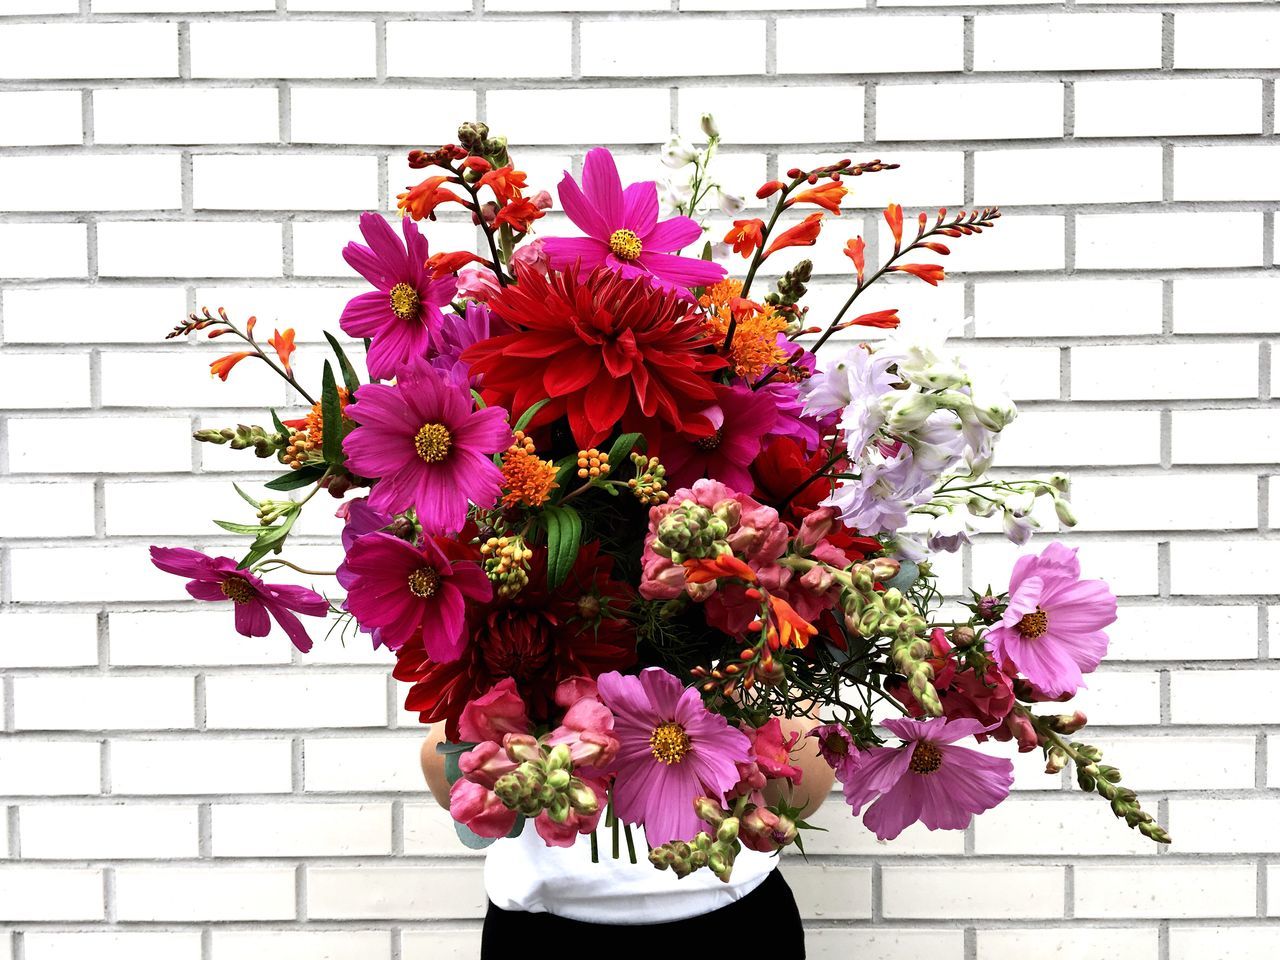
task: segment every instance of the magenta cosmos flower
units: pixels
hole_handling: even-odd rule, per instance
[[[500,492],[502,475],[489,456],[506,448],[514,441],[503,408],[493,406],[474,411],[470,387],[435,370],[426,360],[419,359],[399,369],[395,384],[364,384],[357,389],[354,402],[344,412],[358,424],[342,441],[349,469],[359,476],[378,479],[368,498],[370,507],[392,515],[413,507],[427,535],[454,533],[465,524],[469,500],[486,509],[495,503]]]
[[[345,261],[378,289],[349,300],[339,321],[342,330],[352,336],[371,339],[366,361],[370,376],[376,380],[393,377],[397,367],[426,354],[433,343],[439,343],[444,318],[441,308],[450,303],[457,288],[456,278],[450,275],[433,280],[426,264],[429,243],[409,217],[402,220],[403,245],[388,222],[377,214],[363,213],[360,219],[360,229],[369,247],[351,241],[343,251]]]
[[[735,786],[739,779],[738,763],[750,760],[751,743],[748,736],[705,708],[696,687],[685,688],[678,678],[658,667],[647,667],[638,675],[623,675],[614,670],[597,677],[600,698],[614,715],[614,736],[621,742],[614,764],[618,776],[614,788],[615,812],[624,821],[643,824],[648,841],[655,846],[672,840],[692,838],[702,827],[693,802],[701,795],[723,802],[725,792]]]
[[[773,430],[778,417],[777,408],[773,397],[747,388],[715,385],[716,405],[701,411],[717,430],[712,436],[698,438],[676,435],[663,442],[661,452],[671,486],[688,486],[705,477],[712,477],[730,488],[750,490],[755,486],[749,467],[760,452],[765,437]]]
[[[701,237],[701,229],[695,221],[682,215],[659,222],[656,184],[652,181],[636,182],[623,189],[613,157],[608,150],[597,146],[586,153],[580,187],[567,170],[558,188],[561,205],[573,223],[588,236],[581,238],[545,238],[543,249],[553,270],[562,270],[580,261],[582,276],[603,263],[628,278],[649,274],[657,286],[682,291],[716,282],[725,276],[725,268],[712,262],[674,254]]]
[[[1007,797],[1013,781],[1013,763],[1006,758],[992,757],[975,750],[955,745],[955,741],[992,728],[971,718],[953,719],[938,717],[926,720],[892,719],[882,722],[887,729],[905,742],[897,748],[875,747],[863,752],[861,761],[849,771],[843,785],[845,797],[856,815],[870,801],[862,822],[881,840],[895,839],[909,824],[919,821],[930,829],[965,829],[973,815],[995,807]]]
[[[1081,580],[1077,550],[1052,541],[1040,555],[1024,555],[1016,561],[1011,576],[1008,604],[1001,621],[985,635],[989,646],[1004,664],[1017,671],[1050,700],[1073,694],[1083,685],[1083,674],[1094,670],[1106,654],[1109,641],[1102,629],[1116,620],[1116,599],[1103,580]]]
[[[466,599],[484,603],[492,598],[491,584],[479,565],[467,555],[469,548],[455,541],[426,537],[418,547],[387,533],[375,531],[356,540],[346,555],[345,565],[350,580],[346,605],[363,627],[376,629],[379,640],[394,651],[421,631],[424,649],[434,662],[443,663],[458,659],[465,641],[464,632]]]
[[[301,652],[308,652],[314,643],[293,611],[310,616],[326,616],[330,605],[324,597],[304,587],[280,584],[269,585],[247,571],[237,569],[235,560],[225,557],[210,557],[193,549],[151,546],[150,553],[153,564],[163,571],[190,578],[185,588],[193,598],[206,601],[232,601],[235,609],[235,630],[242,635],[252,637],[266,636],[270,630],[270,619],[274,618]]]

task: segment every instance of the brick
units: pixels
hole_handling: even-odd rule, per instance
[[[1280,722],[1280,672],[1268,670],[1251,670],[1235,667],[1227,671],[1180,670],[1171,675],[1171,718],[1173,722],[1190,724],[1205,723],[1259,724]],[[1241,689],[1250,691],[1247,697],[1238,696]],[[1222,705],[1230,703],[1229,712]]]
[[[1138,660],[1161,661],[1254,659],[1258,652],[1257,612],[1253,607],[1173,605],[1163,602],[1157,605],[1122,605],[1115,624],[1107,629],[1112,642],[1107,656],[1111,660]]]
[[[1169,935],[1169,955],[1172,960],[1268,960],[1274,953],[1275,939],[1280,932],[1276,925],[1254,926],[1234,924],[1228,926],[1192,927],[1172,926]]]
[[[203,536],[210,532],[209,517],[236,518],[253,523],[252,518],[243,513],[248,507],[230,484],[220,480],[171,480],[143,481],[108,481],[105,486],[106,533],[110,536],[130,535]],[[203,508],[199,516],[193,516],[189,506],[199,502]]]
[[[156,352],[129,351],[124,353],[104,353],[101,358],[101,402],[104,407],[144,408],[157,405],[157,399],[163,397],[165,406],[179,409],[197,407],[282,407],[286,401],[286,382],[264,363],[253,358],[236,367],[234,374],[225,381],[211,374],[210,362],[237,349],[229,338],[199,350],[174,349],[173,343]],[[261,335],[262,340],[272,336],[268,325]],[[271,426],[268,415],[258,414],[259,418]],[[243,324],[245,317],[235,317]]]
[[[384,727],[386,723],[386,681],[383,675],[321,674],[275,676],[216,676],[207,679],[207,721],[210,728],[233,729],[241,728]]]
[[[315,931],[293,930],[237,930],[215,929],[212,936],[212,960],[311,960],[322,957],[326,960],[391,960],[391,934],[387,931],[336,930]],[[347,5],[354,0],[342,0]],[[385,6],[388,0],[378,0]]]
[[[841,865],[824,865],[789,861],[786,873],[788,885],[792,885],[803,919],[868,919],[871,915],[872,877],[868,867]]]
[[[85,225],[72,223],[47,224],[35,223],[0,223],[0,248],[5,251],[4,261],[0,265],[0,277],[26,279],[86,277],[88,268],[87,249],[87,229]]]
[[[25,211],[48,210],[60,211],[103,210],[177,209],[181,204],[180,158],[176,156],[131,154],[127,155],[31,156],[0,158],[0,210]]]
[[[419,749],[428,729],[424,726],[416,737],[308,738],[304,744],[305,758],[305,788],[308,792],[383,791],[421,793],[426,789],[419,763]]]
[[[79,12],[79,0],[11,0],[0,13],[0,16],[12,16],[33,14],[44,15],[75,13]]]
[[[1217,789],[1253,789],[1256,743],[1254,736],[1124,736],[1109,734],[1104,745],[1106,762],[1122,770],[1125,784],[1140,792],[1158,790],[1200,790],[1209,782]],[[1196,764],[1186,764],[1186,756],[1197,756]]]
[[[488,122],[492,129],[503,130],[511,142],[528,144],[621,143],[662,143],[669,137],[669,93],[664,89],[634,89],[494,90],[486,94]]]
[[[1275,592],[1274,570],[1280,559],[1280,541],[1240,541],[1219,541],[1214,548],[1214,561],[1221,569],[1231,571],[1229,576],[1220,578],[1215,588],[1207,583],[1202,571],[1203,545],[1176,541],[1171,544],[1171,560],[1172,564],[1171,589],[1174,594],[1270,594]]]
[[[1136,672],[1111,669],[1105,663],[1098,671],[1087,676],[1084,684],[1072,701],[1073,707],[1082,710],[1092,721],[1091,727],[1156,725],[1160,722],[1160,676],[1155,672]]]
[[[1170,801],[1170,832],[1176,836],[1180,850],[1190,853],[1236,853],[1241,851],[1279,853],[1280,838],[1270,831],[1257,829],[1259,824],[1273,822],[1280,809],[1280,798],[1237,798],[1208,800],[1187,798],[1176,798]]]
[[[1150,80],[1080,80],[1075,83],[1075,137],[1261,133],[1261,83],[1252,79],[1161,79]]]
[[[1155,594],[1158,588],[1156,576],[1156,551],[1154,543],[1091,539],[1078,544],[1068,542],[1069,546],[1078,547],[1083,577],[1106,579],[1117,596]],[[1040,553],[1047,542],[1034,538],[1024,547],[1020,548],[1003,539],[982,540],[974,546],[972,582],[975,587],[982,588],[989,583],[1001,591],[1007,586],[1010,571],[1017,556],[1024,553]]]
[[[902,957],[928,955],[934,960],[960,960],[964,955],[964,931],[939,927],[923,930],[911,930],[889,927],[858,927],[858,955],[861,960],[895,960]],[[848,954],[849,929],[840,927],[819,927],[806,930],[806,954],[816,960],[836,960]]]
[[[1005,390],[1014,400],[1035,399],[1056,399],[1058,395],[1060,352],[1052,348],[1027,347],[1023,348],[991,347],[978,345],[958,348],[955,353],[968,368],[975,380],[991,387]]]
[[[1062,84],[1053,82],[1012,82],[1008,83],[981,83],[895,84],[878,86],[876,93],[877,103],[876,138],[881,141],[920,140],[1010,139],[1062,136]]]
[[[0,864],[0,921],[73,921],[100,920],[104,918],[104,904],[102,870],[94,868],[46,867],[16,864]]]
[[[409,856],[472,855],[484,856],[482,851],[470,851],[459,846],[454,822],[448,810],[439,806],[432,798],[424,802],[404,802],[403,807],[404,839],[404,853]]]
[[[278,642],[280,637],[250,638],[229,631],[226,610],[204,612],[184,611],[111,612],[109,619],[109,658],[112,666],[238,665],[286,663],[290,660],[290,646]],[[182,643],[175,643],[176,637],[182,637]]]
[[[816,826],[824,828],[828,832],[816,833],[804,838],[806,850],[817,855],[846,855],[874,857],[885,860],[921,857],[954,856],[964,853],[964,832],[952,830],[928,830],[921,824],[914,824],[906,828],[901,835],[890,842],[879,841],[863,824],[860,818],[851,815],[837,784],[834,792],[808,820]],[[786,873],[790,876],[790,862]]]
[[[391,854],[391,806],[387,803],[376,804],[275,803],[271,804],[215,804],[212,808],[213,855],[219,857],[372,856]]]
[[[0,25],[0,79],[34,80],[39,79],[176,77],[178,73],[178,44],[176,23],[48,23]]]
[[[1256,477],[1251,473],[1215,473],[1211,480],[1214,497],[1203,497],[1207,477],[1193,474],[1120,475],[1088,474],[1073,478],[1071,500],[1079,516],[1088,518],[1090,528],[1111,530],[1204,530],[1257,528]],[[1187,509],[1194,502],[1195,509]]]
[[[1021,411],[1016,421],[1001,433],[997,448],[996,461],[1002,467],[1026,465],[1053,468],[1078,464],[1095,465],[1158,464],[1160,459],[1159,412],[1115,411],[1097,412],[1077,410],[1055,411],[1034,409]]]
[[[911,49],[914,65],[913,72],[958,71],[963,70],[963,18],[954,16],[911,16],[847,17],[828,16],[819,21],[824,43],[814,43],[816,22],[812,19],[780,19],[777,24],[778,73],[837,74],[898,73],[902,71],[901,51]]]
[[[29,737],[10,738],[0,739],[0,794],[27,796],[83,795],[98,794],[100,787],[100,747],[97,741],[44,740]]]
[[[191,68],[193,77],[352,78],[373,76],[375,71],[375,43],[373,23],[354,21],[296,21],[227,21],[197,22],[191,25]]]
[[[1218,145],[1214,147],[1178,146],[1174,149],[1174,199],[1223,201],[1270,200],[1280,198],[1280,186],[1275,181],[1274,172],[1280,162],[1280,147],[1268,145]],[[1214,176],[1214,169],[1230,171],[1230,177]]]
[[[1230,277],[1180,278],[1174,280],[1173,319],[1175,333],[1255,332],[1280,333],[1280,312],[1274,309],[1275,297],[1280,294],[1280,278],[1265,277]]]
[[[9,469],[15,473],[79,473],[165,471],[185,471],[190,469],[189,421],[183,419],[138,417],[130,419],[52,418],[15,420],[10,422]],[[147,445],[140,447],[131,441],[142,433],[148,437]]]
[[[1256,867],[1249,864],[1179,864],[1133,863],[1120,866],[1078,864],[1075,869],[1075,917],[1080,918],[1168,918],[1253,916],[1255,908]]]
[[[1249,213],[1158,213],[1094,214],[1078,216],[1076,224],[1077,267],[1088,269],[1237,266],[1261,265],[1261,215]],[[1186,236],[1214,236],[1215,242],[1208,245],[1186,243]]]
[[[10,669],[90,666],[97,664],[97,617],[90,613],[46,612],[25,612],[11,611],[0,615],[0,635],[7,641],[0,644],[0,668]]]
[[[63,536],[92,536],[94,531],[93,487],[89,482],[49,484],[41,482],[12,482],[0,480],[0,535],[9,538],[39,538]]]
[[[41,730],[114,730],[191,728],[194,724],[194,683],[191,677],[45,677],[17,678],[14,682],[15,728]]]
[[[200,960],[200,933],[196,931],[173,932],[145,931],[115,932],[43,931],[35,929],[24,932],[25,955],[28,960],[78,960],[90,956],[105,960]]]
[[[1180,13],[1175,22],[1174,68],[1275,67],[1280,61],[1280,16],[1274,11],[1216,11],[1191,11]]]
[[[246,867],[203,864],[197,867],[120,867],[116,869],[116,894],[117,916],[121,921],[258,920],[292,919],[294,915],[294,871],[292,867]]]
[[[195,209],[234,210],[357,210],[377,207],[377,163],[375,158],[354,156],[330,157],[280,154],[267,156],[239,156],[231,155],[197,156],[193,162],[194,203]]]
[[[1064,881],[1062,867],[985,863],[981,865],[911,866],[893,864],[882,867],[882,886],[885,918],[892,919],[988,918],[992,919],[1015,918],[1053,919],[1063,917]],[[999,881],[1001,897],[990,897],[989,890]]]
[[[208,221],[166,222],[122,222],[99,224],[99,270],[103,276],[139,277],[195,276],[208,277],[262,277],[279,276],[281,271],[281,226],[273,223],[243,223]]]
[[[678,89],[677,130],[690,142],[704,142],[705,137],[700,128],[701,114],[711,112],[726,144],[748,143],[759,138],[757,119],[762,113],[779,117],[778,135],[786,141],[801,142],[823,139],[856,141],[862,139],[864,87],[858,84],[838,84],[834,86],[803,86],[757,85],[745,81],[731,86],[685,86]],[[759,184],[733,184],[751,195]],[[720,161],[718,157],[712,161],[713,172]],[[837,110],[830,109],[833,99],[839,105]]]
[[[472,91],[382,87],[374,89],[355,89],[306,86],[291,89],[291,140],[297,143],[369,144],[399,144],[411,133],[406,128],[406,118],[413,118],[412,136],[424,143],[447,142],[456,138],[456,117],[474,116],[476,95]],[[407,26],[439,26],[434,20],[429,24],[403,24]],[[422,174],[414,171],[408,174],[422,179]],[[398,156],[395,162],[404,163]]]
[[[177,578],[164,574],[151,564],[144,548],[138,546],[115,545],[109,546],[42,547],[16,548],[11,551],[12,575],[11,597],[20,602],[109,602],[160,599],[178,599],[185,594]]]
[[[113,793],[125,795],[180,795],[254,793],[284,793],[290,790],[291,747],[287,740],[217,740],[205,735],[192,740],[119,741],[112,743],[111,772]]]
[[[983,271],[997,272],[1060,269],[1065,261],[1064,221],[1060,215],[1027,214],[998,220],[994,228],[977,236],[965,237],[949,242],[950,255],[942,256],[923,250],[909,259],[916,262],[941,262],[947,274]],[[881,250],[892,251],[892,239],[887,227],[881,225]],[[833,231],[832,240],[839,240],[841,249],[846,235],[837,236]]]
[[[41,859],[154,859],[198,856],[198,817],[195,805],[130,804],[56,805],[24,804],[21,810],[21,848],[23,857]]]
[[[279,141],[279,93],[273,89],[216,88],[195,85],[179,87],[136,87],[93,90],[94,141],[104,144],[156,143],[161,144],[273,143]]]
[[[507,21],[468,21],[394,22],[387,25],[387,72],[389,76],[426,77],[510,77],[512,66],[501,56],[476,57],[476,51],[521,50],[518,74],[523,77],[549,78],[568,77],[572,74],[571,38],[572,25],[569,21],[535,20]],[[591,46],[585,34],[603,21],[590,21],[584,25],[583,56]],[[647,27],[650,21],[625,21],[629,30]],[[631,37],[627,43],[644,43]]]
[[[1073,146],[1067,149],[1057,147],[1020,150],[979,151],[975,153],[975,202],[980,205],[1061,204],[1155,201],[1161,200],[1162,155],[1159,146],[1133,146],[1101,147]]]
[[[185,295],[181,287],[164,288],[97,285],[61,285],[56,287],[8,289],[3,293],[4,341],[11,343],[66,343],[153,342],[158,334],[157,317],[171,318],[176,324],[186,313]],[[59,316],[58,323],[49,322],[54,311]]]
[[[89,378],[89,358],[87,354],[64,354],[0,353],[0,406],[11,410],[30,409],[87,407],[90,403]]]
[[[670,3],[665,0],[487,0],[485,10],[496,12],[504,12],[553,11],[558,12],[581,11],[590,12],[655,11],[665,11],[670,9]],[[361,2],[381,2],[381,0],[361,0]]]
[[[1156,960],[1159,956],[1159,934],[1156,928],[1130,928],[1084,929],[1078,925],[1074,927],[1001,930],[977,930],[977,960],[1003,960],[1016,956],[1052,956],[1069,957],[1073,960],[1107,960],[1119,954],[1134,960]]]
[[[1124,829],[1106,804],[1086,796],[1069,799],[1012,799],[974,818],[974,853],[982,855],[1079,856],[1093,850],[1104,850],[1109,855],[1155,855],[1155,845],[1135,831]]]
[[[691,73],[690,62],[682,46],[669,42],[676,35],[701,49],[696,71],[698,75],[713,76],[763,74],[765,66],[765,22],[761,20],[727,20],[714,18],[684,17],[678,21],[669,19],[633,20],[586,20],[581,25],[582,75],[587,76],[623,77],[678,76]]]
[[[79,144],[83,137],[81,97],[77,90],[0,92],[0,145],[10,146]]]
[[[1161,17],[1158,13],[1090,14],[1043,14],[976,17],[974,23],[974,69],[980,71],[1025,70],[1101,70],[1135,68],[1158,68],[1161,64]]]
[[[478,918],[483,916],[485,904],[481,872],[478,867],[437,866],[416,866],[310,867],[307,872],[307,916],[314,920],[381,919],[407,919],[417,921],[440,918]]]
[[[142,13],[270,11],[275,9],[274,0],[91,0],[93,13]]]
[[[1146,400],[1203,397],[1247,397],[1256,395],[1256,346],[1251,343],[1216,343],[1204,344],[1118,345],[1072,348],[1072,397],[1077,400],[1122,399]]]
[[[1159,280],[1095,280],[1074,278],[1070,280],[984,281],[975,284],[975,332],[977,336],[1017,338],[1143,335],[1159,333],[1162,327],[1162,286]]]
[[[1247,462],[1266,463],[1280,461],[1280,425],[1272,409],[1239,409],[1235,410],[1177,410],[1172,415],[1172,457],[1174,463],[1219,464]]]

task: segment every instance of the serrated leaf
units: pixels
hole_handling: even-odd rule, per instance
[[[265,528],[258,524],[246,524],[215,519],[213,522],[220,527],[230,532],[242,535],[257,537],[262,533]]]
[[[615,440],[608,453],[608,459],[611,470],[615,470],[629,455],[635,446],[643,441],[642,435],[638,433],[623,433]]]
[[[524,430],[535,416],[546,404],[550,402],[550,398],[546,398],[537,402],[528,408],[520,417],[514,425],[513,430]]]
[[[324,475],[325,468],[318,465],[308,465],[276,477],[264,484],[265,487],[274,491],[289,491],[310,485]]]
[[[357,372],[337,340],[330,332],[324,330],[324,334],[336,356],[343,376],[344,383],[349,395],[353,395],[356,390],[361,384]]]
[[[345,458],[342,449],[342,426],[341,405],[331,364],[326,359],[323,370],[322,391],[323,455],[326,463],[341,464]]]
[[[551,589],[558,587],[564,581],[576,560],[579,550],[582,530],[581,518],[574,508],[566,506],[555,506],[543,511],[547,526],[548,565],[547,569],[548,585]]]
[[[256,508],[260,507],[260,503],[249,495],[234,482],[233,481],[232,485],[237,494],[248,503]]]

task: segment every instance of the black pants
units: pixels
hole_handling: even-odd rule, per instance
[[[804,933],[795,897],[777,867],[757,887],[739,899],[705,914],[674,921],[643,924],[600,924],[569,919],[545,912],[509,911],[489,902],[483,926],[481,960],[536,955],[539,944],[550,949],[554,943],[567,950],[572,943],[603,946],[607,951],[609,943],[625,944],[628,952],[649,949],[671,951],[676,945],[718,945],[726,947],[747,937],[754,951],[776,960],[804,960]]]

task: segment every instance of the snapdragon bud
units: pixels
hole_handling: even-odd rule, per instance
[[[709,139],[720,139],[720,131],[711,113],[702,113],[700,123],[702,131]]]

